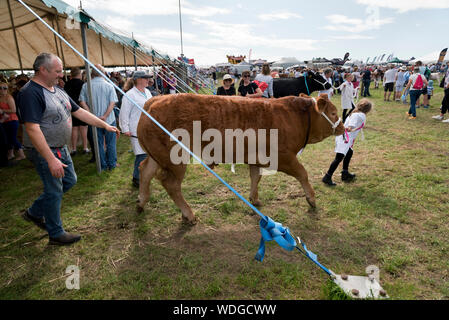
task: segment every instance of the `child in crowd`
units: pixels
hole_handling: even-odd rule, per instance
[[[434,87],[433,86],[434,82],[433,80],[429,80],[427,88],[428,101],[428,105],[424,106],[425,109],[428,109],[430,105],[430,101],[432,96],[433,96]]]
[[[324,178],[323,176],[322,182],[330,186],[337,186],[332,180],[333,174],[343,160],[343,169],[341,177],[342,181],[347,182],[352,182],[357,175],[349,173],[349,166],[353,153],[353,148],[355,140],[359,133],[365,125],[366,121],[366,115],[372,110],[372,103],[367,99],[362,99],[357,105],[357,106],[353,113],[349,116],[345,122],[345,132],[343,135],[336,137],[336,149],[335,147],[336,156]]]
[[[356,95],[357,92],[353,84],[354,75],[350,73],[346,73],[344,77],[344,82],[339,88],[341,91],[341,104],[343,111],[343,123],[346,119],[351,113],[355,108],[354,103],[354,99]],[[348,110],[350,110],[349,112],[348,114]]]

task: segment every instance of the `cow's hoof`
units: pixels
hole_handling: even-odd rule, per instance
[[[182,217],[182,223],[189,226],[195,226],[199,221],[199,219],[195,216],[194,215],[193,219],[189,220],[189,219],[183,216]]]
[[[315,209],[316,208],[316,204],[315,199],[310,199],[306,198],[307,201],[311,208]]]
[[[143,212],[144,210],[144,208],[139,206],[138,204],[136,207],[136,211],[138,215],[139,214]]]
[[[256,207],[262,207],[263,205],[263,203],[259,200],[255,200],[257,201],[251,201],[252,205],[254,205]]]

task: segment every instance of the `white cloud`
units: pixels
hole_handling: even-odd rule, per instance
[[[206,39],[204,43],[205,46],[215,45],[220,46],[231,46],[239,48],[262,47],[266,47],[282,49],[291,49],[299,51],[306,51],[316,49],[314,45],[318,42],[317,40],[293,38],[278,38],[265,35],[259,35],[252,30],[254,26],[247,24],[223,23],[215,21],[196,18],[192,18],[192,23],[196,25],[203,26],[209,33],[210,38]]]
[[[173,40],[179,40],[180,38],[180,31],[178,30],[164,29],[156,28],[146,32],[141,32],[135,36],[143,39],[147,39],[150,43],[151,42],[156,39]],[[183,40],[192,41],[193,41],[198,38],[197,37],[196,35],[191,33],[183,32]]]
[[[374,39],[374,37],[370,36],[366,36],[358,34],[347,34],[349,35],[333,36],[332,35],[331,39],[338,40],[365,40]]]
[[[161,2],[160,0],[125,0],[127,1],[119,0],[83,0],[83,8],[89,11],[90,9],[99,10],[107,10],[121,15],[130,16],[153,15],[175,15],[179,14],[179,4],[178,0],[165,0]],[[181,11],[182,15],[202,17],[207,17],[222,14],[226,14],[231,13],[229,9],[210,6],[201,6],[195,5],[187,1],[183,0],[181,4]],[[66,0],[66,2],[75,7],[79,7],[79,0]]]
[[[123,32],[124,31],[129,31],[134,29],[135,28],[135,24],[133,20],[118,16],[107,16],[104,22],[101,22],[112,29],[113,27],[113,29],[118,31],[119,30]]]
[[[257,17],[260,19],[266,21],[282,20],[295,19],[301,19],[302,17],[301,15],[293,13],[287,12],[279,12],[275,13],[261,14]]]
[[[414,10],[429,9],[445,9],[449,8],[449,0],[357,0],[357,3],[367,5],[371,7],[379,7],[391,9],[395,9],[401,13]]]
[[[346,32],[355,33],[361,33],[366,31],[378,29],[383,25],[390,24],[394,22],[394,18],[390,18],[392,17],[382,19],[378,18],[374,19],[370,18],[364,19],[354,18],[350,18],[344,15],[334,14],[326,17],[326,19],[330,21],[331,24],[323,27],[323,29],[334,31]]]

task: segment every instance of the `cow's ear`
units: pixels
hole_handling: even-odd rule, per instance
[[[328,94],[324,93],[321,93],[319,96],[319,98],[326,99],[324,100],[329,100],[329,98]]]
[[[321,94],[317,101],[318,110],[321,112],[324,112],[326,108],[327,104],[330,101],[327,99],[327,95],[326,94],[326,98],[321,96]]]
[[[305,98],[309,98],[311,97],[303,93],[302,92],[299,96],[300,97]]]

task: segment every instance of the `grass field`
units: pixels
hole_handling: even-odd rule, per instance
[[[201,166],[189,166],[183,186],[184,195],[201,221],[196,227],[187,227],[181,224],[181,215],[158,181],[153,180],[153,195],[143,214],[137,215],[135,210],[138,191],[131,186],[134,156],[130,151],[129,139],[122,135],[118,143],[119,169],[98,176],[94,164],[88,164],[88,156],[78,155],[73,158],[79,182],[64,197],[62,207],[63,224],[67,231],[80,233],[83,237],[81,241],[69,247],[48,246],[46,233],[23,220],[20,215],[42,191],[41,182],[29,161],[22,161],[17,167],[0,169],[0,299],[324,299],[342,299],[327,275],[298,253],[283,251],[276,243],[268,243],[263,264],[254,260],[260,237],[257,216]],[[392,299],[449,299],[449,200],[449,125],[432,120],[430,116],[438,114],[443,92],[438,88],[431,102],[430,110],[418,109],[418,119],[411,121],[404,115],[409,107],[394,102],[384,103],[381,90],[371,90],[376,109],[368,115],[364,141],[358,138],[350,170],[359,176],[353,184],[341,184],[338,169],[334,177],[339,186],[332,188],[323,186],[321,179],[334,157],[334,139],[330,138],[316,145],[309,145],[301,157],[317,196],[317,211],[310,210],[300,186],[294,178],[281,174],[262,178],[260,185],[260,197],[264,204],[261,211],[286,226],[303,240],[325,266],[340,274],[363,275],[368,264],[380,267],[380,281]],[[220,175],[246,197],[249,197],[249,169],[241,164],[236,167],[237,174],[232,174],[229,165],[221,165],[216,169]],[[65,284],[65,270],[70,264],[80,267],[80,290],[67,290]],[[340,109],[340,96],[332,99]]]

